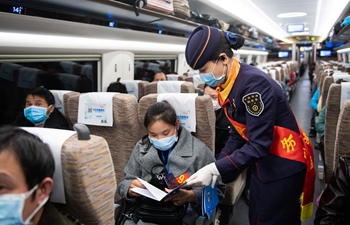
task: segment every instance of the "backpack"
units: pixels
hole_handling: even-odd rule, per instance
[[[119,77],[116,82],[110,84],[107,89],[107,92],[114,92],[125,93],[127,94],[128,92],[126,86],[120,82],[120,79],[122,78]]]

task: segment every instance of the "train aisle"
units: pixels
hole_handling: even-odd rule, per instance
[[[303,76],[301,76],[298,82],[297,87],[292,97],[291,102],[292,107],[299,124],[306,134],[308,134],[310,126],[310,122],[312,113],[312,110],[309,103],[311,98],[311,94],[309,93],[310,85],[308,77],[308,70],[306,70]],[[249,225],[248,214],[248,206],[245,201],[243,195],[242,195],[238,202],[234,207],[233,212],[233,216],[230,222],[230,225]],[[320,184],[318,179],[316,177],[315,186],[315,200],[320,193]],[[314,215],[313,217],[302,223],[302,225],[313,225]],[[314,165],[318,165],[318,150],[314,149],[315,161]],[[313,146],[315,146],[315,137],[309,139],[312,141]],[[316,204],[313,211],[316,212]],[[315,176],[317,177],[317,172]]]

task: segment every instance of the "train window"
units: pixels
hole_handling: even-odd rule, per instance
[[[134,66],[134,80],[141,80],[146,79],[145,74],[149,73],[153,74],[158,72],[161,71],[165,73],[166,74],[176,74],[176,69],[175,71],[176,65],[176,59],[137,59],[137,57],[135,57]]]
[[[242,62],[246,63],[247,62],[247,58],[248,57],[244,56],[241,55],[239,60]]]
[[[252,55],[252,63],[254,63],[254,65],[257,61],[257,56],[256,55]]]
[[[0,95],[2,99],[3,109],[0,113],[0,125],[11,123],[23,109],[26,96],[29,90],[39,86],[42,86],[50,90],[68,90],[80,92],[88,92],[97,91],[97,69],[98,61],[53,61],[49,60],[45,61],[21,60],[12,60],[10,61],[0,60]]]

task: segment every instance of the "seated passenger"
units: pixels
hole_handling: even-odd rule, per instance
[[[212,88],[209,86],[205,86],[204,91],[204,93],[208,95],[212,98],[214,110],[215,110],[216,117],[215,136],[215,158],[217,158],[224,147],[229,137],[229,132],[231,125],[231,124],[227,118],[224,111],[220,106],[218,102],[218,95],[216,91]]]
[[[167,79],[167,77],[164,72],[159,72],[155,74],[153,81],[166,81]]]
[[[330,179],[326,188],[322,194],[319,205],[317,209],[315,218],[314,223],[316,225],[346,225],[350,224],[350,204],[349,206],[350,198],[350,155],[346,154],[345,156],[340,157],[337,165],[332,177]]]
[[[13,123],[13,125],[27,127],[41,127],[63,129],[69,129],[68,124],[65,118],[55,107],[55,101],[54,97],[50,91],[45,88],[41,87],[37,87],[32,90],[27,94],[25,102],[25,106],[24,110],[16,119]]]
[[[176,113],[169,103],[165,102],[157,102],[148,109],[145,115],[144,124],[148,132],[136,145],[129,161],[124,170],[125,176],[122,181],[118,184],[118,192],[123,199],[141,204],[144,200],[139,195],[130,189],[136,187],[145,188],[136,178],[138,177],[162,189],[167,188],[163,179],[159,180],[159,177],[163,178],[164,176],[176,178],[175,182],[175,186],[182,183],[199,169],[215,161],[214,157],[210,149],[204,143],[192,136],[190,132],[180,126],[180,122],[177,118]],[[180,189],[178,192],[165,199],[165,202],[158,202],[147,198],[145,202],[152,207],[159,206],[182,208],[188,204],[187,212],[182,219],[182,224],[195,224],[196,219],[201,213],[202,189]],[[220,200],[223,196],[224,186],[219,183],[218,194]],[[142,224],[142,220],[135,221],[127,220],[124,224]],[[155,221],[146,221],[155,224],[159,223],[156,218]],[[171,218],[169,218],[167,224],[172,224]]]
[[[53,186],[53,176],[55,168],[55,163],[51,152],[48,146],[42,142],[39,138],[19,128],[11,127],[2,127],[0,130],[0,224],[4,225],[21,224],[44,225],[68,225],[75,224],[60,214],[48,200],[50,196]]]

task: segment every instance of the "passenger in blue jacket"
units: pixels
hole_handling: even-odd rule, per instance
[[[312,146],[306,134],[300,129],[292,110],[280,86],[271,78],[259,69],[241,62],[233,57],[233,50],[241,47],[244,41],[243,37],[229,32],[225,32],[209,26],[201,25],[194,30],[188,41],[185,54],[187,62],[193,69],[198,69],[202,80],[209,86],[217,87],[219,102],[232,126],[230,136],[217,161],[204,167],[191,176],[187,181],[189,185],[202,187],[214,182],[220,175],[224,183],[234,181],[240,172],[249,166],[253,167],[250,186],[250,202],[249,217],[251,225],[295,225],[312,216],[315,175]]]

